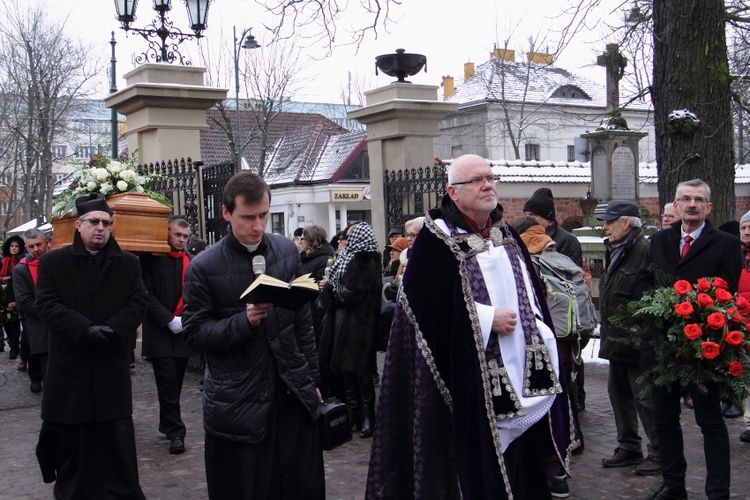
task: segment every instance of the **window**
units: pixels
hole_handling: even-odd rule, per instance
[[[75,146],[75,157],[83,159],[91,158],[95,153],[95,148],[92,146]]]
[[[274,234],[285,235],[285,230],[284,224],[285,214],[282,212],[278,212],[276,213],[271,213],[271,232]]]
[[[62,145],[63,146],[53,146],[51,147],[52,157],[55,158],[62,158],[66,156],[66,146]]]
[[[575,161],[576,157],[575,152],[575,146],[573,145],[568,145],[567,148],[567,162],[571,162]]]
[[[539,159],[539,151],[540,147],[539,144],[533,144],[527,143],[525,146],[525,157],[526,161],[536,160],[537,162]]]
[[[554,91],[551,97],[555,98],[574,99],[582,99],[591,100],[590,96],[580,88],[574,85],[563,85]]]
[[[369,158],[368,151],[365,149],[351,161],[339,178],[339,180],[358,181],[369,181],[370,176],[369,167]]]

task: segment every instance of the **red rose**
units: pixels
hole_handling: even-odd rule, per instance
[[[682,317],[686,319],[692,315],[694,311],[692,304],[689,302],[681,302],[674,306],[675,313]]]
[[[714,303],[713,299],[708,294],[704,293],[698,293],[697,295],[697,299],[696,301],[698,306],[706,308],[712,306]]]
[[[713,279],[713,283],[712,283],[714,287],[726,290],[728,289],[728,285],[726,281],[723,279],[719,277],[714,277]]]
[[[686,327],[683,328],[684,336],[690,340],[695,340],[701,337],[702,333],[702,329],[700,325],[695,323],[690,324],[684,326]]]
[[[692,290],[692,285],[688,281],[684,280],[679,280],[674,283],[673,287],[676,292],[680,295],[684,295]]]
[[[740,323],[744,322],[744,321],[741,314],[738,309],[732,308],[728,308],[726,311],[726,315],[729,320],[733,322]]]
[[[737,361],[730,361],[728,368],[729,374],[735,377],[739,377],[742,374],[743,370],[743,366],[741,362]]]
[[[717,343],[709,341],[704,341],[701,345],[703,357],[706,359],[711,360],[715,358],[719,355],[720,351],[720,347]]]
[[[718,288],[715,291],[715,295],[716,299],[720,302],[728,302],[732,300],[733,296],[731,293],[724,289]]]
[[[707,291],[711,286],[711,284],[707,279],[703,278],[702,278],[697,281],[696,287],[698,291],[703,292]]]
[[[725,326],[726,322],[724,315],[720,313],[716,312],[708,315],[707,320],[706,318],[707,323],[707,327],[715,330],[719,330]]]
[[[741,310],[747,309],[750,305],[750,301],[748,301],[745,297],[741,296],[738,296],[735,303],[737,307]]]
[[[729,332],[725,336],[725,340],[728,345],[735,346],[739,346],[744,340],[744,335],[739,331],[734,330]]]

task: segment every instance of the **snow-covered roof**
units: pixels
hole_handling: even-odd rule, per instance
[[[590,162],[562,162],[540,161],[502,160],[490,160],[494,174],[501,177],[502,182],[519,183],[525,182],[542,183],[554,183],[559,184],[566,183],[587,184],[591,183]],[[642,162],[639,166],[639,178],[641,183],[654,185],[657,181],[657,162]],[[750,184],[750,164],[744,164],[735,166],[735,184]],[[450,160],[442,162],[448,164]]]
[[[456,86],[455,91],[444,100],[462,104],[485,101],[498,101],[503,100],[509,102],[584,107],[606,108],[606,87],[553,65],[502,60],[495,57],[479,65],[473,77]],[[633,109],[648,109],[648,102],[630,104]]]

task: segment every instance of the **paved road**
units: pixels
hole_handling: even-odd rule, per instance
[[[206,487],[203,460],[203,437],[201,421],[199,372],[187,372],[183,396],[183,416],[188,429],[186,454],[175,456],[167,454],[168,441],[157,432],[158,404],[150,364],[139,360],[133,373],[134,395],[134,419],[141,484],[148,499],[181,500],[206,499]],[[51,499],[52,486],[43,484],[34,453],[40,422],[40,408],[41,396],[30,393],[27,374],[15,371],[16,362],[8,360],[7,353],[0,353],[0,500]],[[589,361],[586,368],[587,410],[580,416],[586,437],[586,451],[574,459],[572,471],[574,477],[570,479],[571,499],[646,499],[660,484],[659,477],[637,477],[632,474],[632,468],[602,469],[599,463],[603,457],[610,456],[616,445],[613,416],[606,392],[606,366]],[[370,440],[357,437],[336,450],[324,453],[328,499],[361,499],[364,495]],[[703,491],[705,468],[702,453],[702,440],[690,410],[685,409],[683,423],[688,461],[688,487],[690,498],[705,498]],[[742,419],[727,420],[730,436],[733,483],[732,498],[750,498],[750,446],[737,440],[744,427]]]

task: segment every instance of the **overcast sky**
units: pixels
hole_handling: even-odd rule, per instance
[[[463,77],[463,64],[470,61],[479,64],[486,61],[495,43],[502,45],[505,39],[511,39],[509,48],[516,50],[517,57],[528,50],[530,35],[541,40],[538,51],[554,50],[559,37],[558,32],[568,21],[560,12],[568,0],[461,0],[436,2],[432,0],[403,0],[391,17],[397,20],[390,25],[390,33],[381,31],[376,41],[371,34],[356,54],[353,47],[342,46],[335,48],[331,57],[320,60],[324,55],[322,48],[310,47],[303,52],[311,61],[307,70],[305,90],[293,99],[300,101],[340,102],[340,89],[349,72],[369,88],[385,85],[394,79],[383,75],[376,78],[374,60],[377,55],[394,52],[398,47],[427,56],[427,71],[411,78],[411,82],[439,86],[443,75],[451,75],[460,83]],[[114,2],[110,0],[45,0],[51,19],[62,20],[67,16],[68,33],[76,35],[95,46],[90,56],[101,58],[109,68],[111,30],[116,32],[118,66],[118,89],[124,88],[123,74],[134,68],[132,57],[148,48],[146,42],[137,34],[126,35],[115,18]],[[261,45],[269,38],[263,29],[263,19],[269,22],[262,10],[253,0],[214,0],[210,6],[206,36],[212,45],[220,45],[216,38],[224,37],[231,43],[232,27],[236,25],[238,30],[250,27]],[[618,17],[606,8],[621,2],[617,0],[604,0],[604,4],[588,22],[591,29],[581,34],[555,64],[572,72],[603,84],[605,70],[594,65],[596,56],[604,50],[602,17]],[[169,17],[180,30],[189,31],[186,9],[182,0],[175,0]],[[136,27],[145,27],[155,16],[151,0],[139,0]],[[195,41],[187,41],[180,48],[181,53],[190,55],[194,64],[199,64]],[[340,23],[338,41],[346,41],[345,26],[355,18],[347,18]],[[109,91],[106,73],[101,78],[101,97]],[[356,16],[359,2],[352,0],[347,15]],[[251,50],[241,56],[252,57]]]

